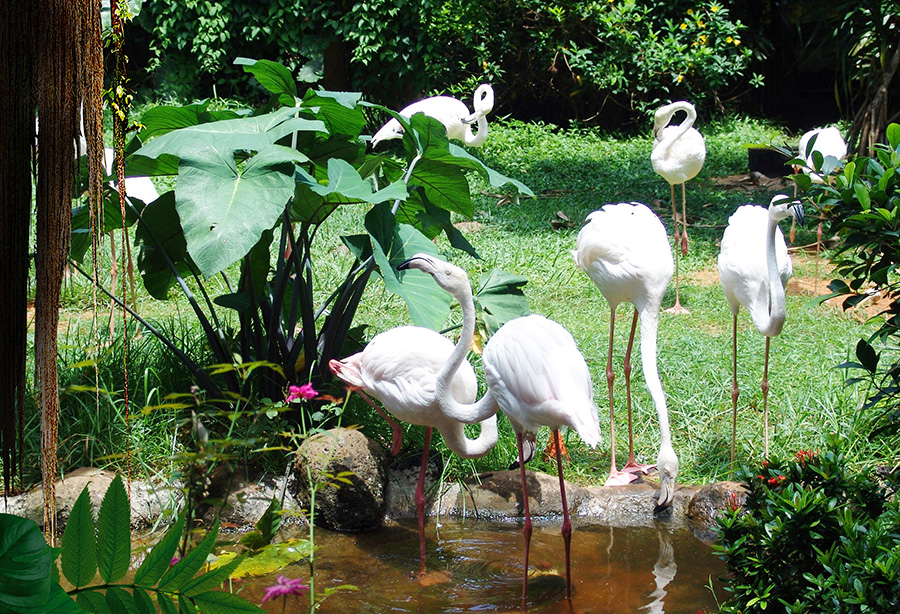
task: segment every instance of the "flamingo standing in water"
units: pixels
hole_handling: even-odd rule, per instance
[[[436,377],[454,350],[453,343],[439,333],[423,327],[403,326],[386,331],[375,336],[362,351],[342,360],[331,360],[329,366],[333,373],[345,382],[388,421],[392,428],[392,455],[399,453],[402,443],[402,435],[399,425],[374,403],[370,395],[379,400],[389,412],[404,422],[426,426],[420,471],[415,494],[420,542],[420,575],[425,575],[424,490],[429,448],[433,430],[437,429],[441,433],[448,448],[463,458],[476,458],[485,455],[497,442],[498,433],[495,414],[481,419],[481,430],[477,439],[467,439],[463,423],[446,417],[440,410],[435,397]],[[447,386],[449,395],[461,402],[472,402],[477,396],[477,378],[470,364],[466,361],[452,375]]]
[[[705,161],[706,149],[703,137],[693,126],[697,116],[694,106],[686,101],[677,101],[659,108],[655,113],[653,133],[654,141],[651,156],[651,163],[654,171],[663,177],[670,185],[675,241],[675,278],[676,298],[675,305],[665,311],[677,314],[690,313],[680,303],[679,278],[679,242],[681,255],[688,255],[688,241],[686,210],[686,192],[685,183],[699,173]],[[683,234],[679,233],[674,187],[677,183],[682,185],[682,220]],[[668,124],[677,111],[684,111],[687,117],[676,126]]]
[[[610,307],[610,327],[606,374],[608,386],[611,432],[611,469],[606,484],[612,486],[626,484],[636,479],[638,472],[646,473],[651,466],[638,464],[634,458],[630,377],[631,371],[630,359],[638,317],[641,324],[641,358],[645,381],[657,410],[660,432],[660,448],[656,464],[662,484],[656,511],[664,510],[672,501],[678,469],[678,459],[671,442],[667,405],[657,368],[657,338],[659,313],[663,297],[674,270],[673,258],[664,226],[657,215],[643,203],[608,204],[588,215],[586,223],[579,233],[573,255],[577,264],[597,285]],[[631,302],[635,308],[624,362],[629,430],[629,460],[620,472],[616,469],[615,452],[612,352],[616,309],[621,302]]]
[[[435,394],[442,411],[451,418],[466,422],[482,419],[501,408],[516,431],[525,518],[523,532],[525,539],[525,556],[522,600],[526,601],[530,541],[532,529],[524,464],[534,451],[536,434],[541,426],[551,427],[555,444],[563,518],[562,532],[565,548],[567,597],[571,598],[570,546],[572,527],[569,517],[561,459],[559,429],[566,426],[574,429],[590,447],[595,447],[601,438],[589,370],[571,335],[559,324],[539,315],[524,316],[507,322],[486,343],[482,357],[487,385],[487,393],[475,403],[460,403],[449,391],[448,383],[465,357],[475,333],[475,308],[468,276],[461,268],[421,252],[399,265],[397,269],[419,269],[431,275],[439,286],[460,302],[463,316],[462,332],[452,355],[438,376]]]
[[[737,318],[741,305],[747,309],[757,330],[765,337],[765,352],[762,383],[764,422],[764,455],[768,458],[768,363],[771,338],[780,334],[786,317],[785,287],[793,272],[791,260],[778,222],[791,216],[802,224],[804,216],[801,203],[779,193],[772,198],[768,208],[756,205],[742,205],[731,215],[722,239],[718,263],[720,282],[729,304],[733,320],[732,343],[733,357],[732,403],[733,409],[731,455],[731,464],[734,469],[737,407],[739,392],[737,380]]]
[[[465,104],[456,98],[445,96],[433,96],[415,102],[403,108],[398,114],[407,119],[419,111],[439,121],[446,127],[448,139],[462,141],[466,146],[481,147],[488,137],[488,126],[486,116],[493,110],[494,94],[492,87],[488,84],[482,84],[475,90],[473,98],[474,112],[470,113]],[[397,118],[392,118],[373,135],[371,142],[373,147],[383,140],[402,138],[404,130]],[[477,125],[477,133],[472,132],[472,123]]]

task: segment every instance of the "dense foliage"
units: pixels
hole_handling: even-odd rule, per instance
[[[503,87],[501,111],[529,117],[544,109],[556,120],[597,118],[601,114],[632,120],[660,101],[687,97],[708,110],[721,109],[727,97],[761,83],[745,74],[752,52],[742,40],[746,28],[729,14],[728,3],[721,0],[680,1],[636,0],[553,2],[518,0],[484,3],[467,0],[340,1],[280,0],[268,3],[163,0],[146,5],[139,20],[151,35],[151,65],[163,90],[182,95],[208,95],[216,84],[221,95],[240,89],[240,74],[230,63],[238,56],[262,57],[283,62],[305,80],[322,80],[327,89],[362,91],[367,98],[395,108],[427,92],[440,91],[467,97],[478,83],[486,80]]]
[[[900,508],[896,501],[887,502],[888,492],[876,483],[871,472],[850,469],[836,444],[823,453],[801,450],[791,460],[766,462],[754,469],[744,468],[737,478],[747,484],[748,495],[743,508],[736,505],[719,518],[720,540],[718,547],[724,556],[730,574],[725,580],[730,597],[720,611],[749,614],[767,611],[832,613],[867,612],[895,612],[900,604]]]
[[[879,294],[890,299],[878,317],[879,326],[869,338],[860,340],[856,349],[856,360],[842,366],[858,369],[863,374],[851,382],[867,381],[872,388],[866,407],[880,409],[875,419],[879,430],[886,429],[893,431],[900,429],[900,358],[895,351],[900,337],[900,283],[895,270],[900,262],[900,152],[900,125],[892,124],[887,129],[888,144],[875,146],[875,157],[858,156],[842,166],[832,157],[823,158],[818,152],[814,153],[813,167],[829,177],[826,183],[813,183],[808,174],[794,176],[799,186],[823,215],[831,233],[840,236],[843,242],[832,257],[836,271],[842,278],[831,282],[832,296],[842,296],[844,309],[848,309]]]

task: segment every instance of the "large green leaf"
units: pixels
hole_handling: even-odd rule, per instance
[[[235,59],[234,64],[243,66],[244,71],[253,74],[262,86],[270,92],[277,95],[286,94],[291,102],[297,95],[296,82],[288,69],[281,64],[268,60],[254,60],[249,58],[239,57]]]
[[[401,277],[396,270],[396,266],[416,253],[423,252],[438,256],[438,251],[434,243],[413,227],[403,224],[397,224],[387,205],[376,205],[366,216],[365,225],[373,240],[372,245],[374,257],[384,279],[385,287],[391,292],[400,296],[406,301],[413,324],[441,331],[449,316],[450,296],[438,287],[431,276],[415,269],[405,271]]]
[[[417,163],[409,180],[409,185],[421,186],[427,199],[435,205],[447,210],[459,213],[468,218],[472,217],[474,213],[474,207],[464,169],[457,165],[429,159],[422,159]]]
[[[49,598],[44,606],[43,612],[47,614],[79,614],[85,612],[76,603],[68,593],[57,583],[52,583]],[[35,611],[30,608],[23,611],[32,612]]]
[[[154,586],[169,568],[178,546],[185,521],[183,513],[169,529],[161,540],[146,554],[144,560],[134,575],[134,583],[139,586],[148,587]]]
[[[505,322],[530,313],[530,309],[522,288],[529,280],[525,277],[508,273],[494,269],[481,278],[478,290],[474,297],[476,305],[480,310],[490,334],[496,332]]]
[[[142,213],[143,224],[138,224],[135,233],[135,240],[139,247],[138,266],[146,289],[156,299],[165,301],[168,297],[168,290],[175,282],[175,274],[169,265],[170,261],[181,275],[188,273],[186,242],[176,209],[174,191],[167,191],[155,201],[145,207]]]
[[[329,133],[335,135],[344,135],[355,138],[361,133],[367,122],[366,118],[360,105],[361,94],[354,92],[335,92],[309,89],[304,96],[302,103],[303,107],[311,109],[319,119],[326,123]]]
[[[32,520],[9,514],[0,514],[0,609],[7,611],[25,612],[36,611],[48,601],[51,589],[51,552],[37,524]]]
[[[406,185],[400,181],[392,183],[377,192],[373,192],[371,182],[362,178],[352,165],[342,159],[330,158],[327,164],[327,177],[321,182],[299,167],[295,173],[297,187],[291,212],[296,220],[320,224],[338,206],[343,204],[362,203],[374,204],[406,198],[408,194]]]
[[[239,168],[230,154],[223,156],[219,150],[211,147],[182,158],[181,169],[176,186],[176,207],[184,233],[188,252],[202,273],[207,277],[216,274],[241,258],[255,245],[264,231],[271,228],[294,193],[293,166],[296,150],[275,145],[268,145]]]
[[[97,528],[97,544],[98,568],[101,576],[106,583],[115,583],[122,579],[129,569],[131,556],[130,509],[129,500],[120,476],[117,474],[108,488],[99,510]]]
[[[97,546],[94,522],[92,515],[90,496],[86,485],[74,504],[65,528],[62,541],[61,564],[62,573],[70,583],[76,587],[82,587],[88,585],[93,579],[97,571]]]
[[[492,187],[497,188],[501,188],[507,185],[514,187],[520,194],[533,197],[534,193],[524,183],[504,175],[487,166],[480,160],[474,157],[461,147],[453,143],[449,143],[449,149],[450,155],[455,159],[455,163],[477,171],[483,175],[489,182]]]

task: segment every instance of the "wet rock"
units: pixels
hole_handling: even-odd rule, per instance
[[[329,480],[324,474],[331,474],[331,485],[320,487],[316,493],[315,520],[317,524],[336,531],[367,531],[381,526],[385,515],[387,479],[387,463],[386,454],[381,446],[368,438],[358,430],[338,428],[326,432],[306,440],[297,452],[297,462],[294,472],[296,478],[294,495],[303,507],[309,508],[311,486],[308,476],[318,477],[322,480]]]
[[[220,465],[210,475],[209,496],[219,504],[204,506],[202,516],[205,525],[210,526],[218,515],[222,527],[229,527],[239,531],[251,530],[261,518],[270,504],[273,498],[277,500],[281,509],[291,511],[300,509],[299,504],[285,485],[286,477],[268,475],[253,479],[248,478],[244,470],[227,465]],[[300,517],[292,513],[283,517],[282,524],[301,524]]]
[[[55,486],[57,513],[57,525],[61,534],[65,526],[74,504],[84,488],[88,488],[94,517],[96,518],[105,493],[116,474],[114,472],[95,468],[81,468],[67,474],[65,478],[58,481]],[[180,499],[180,493],[164,486],[155,487],[142,482],[132,481],[130,485],[131,515],[131,525],[133,529],[144,529],[150,527],[159,520],[165,509],[173,509],[172,501]],[[43,520],[43,489],[39,486],[23,494],[8,498],[0,507],[0,511],[30,518],[42,526]]]
[[[713,539],[715,535],[716,518],[720,515],[722,511],[734,505],[743,506],[747,496],[746,488],[741,484],[736,482],[727,481],[709,484],[702,487],[691,500],[686,514],[691,527],[697,535],[703,539]]]

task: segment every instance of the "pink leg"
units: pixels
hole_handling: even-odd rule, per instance
[[[432,427],[426,427],[419,478],[414,498],[417,510],[420,547],[420,574],[425,574],[426,562],[425,533],[424,526],[425,522],[424,517],[425,498],[424,489],[427,469],[429,448],[433,430]]]
[[[681,305],[680,300],[679,269],[679,261],[680,253],[679,246],[681,242],[681,236],[678,223],[674,192],[674,184],[670,184],[671,192],[671,199],[673,211],[674,237],[675,282],[676,300],[673,306],[665,310],[666,313],[671,313],[677,315],[691,313]]]
[[[525,465],[523,450],[523,433],[517,433],[518,452],[523,498],[523,503],[525,518],[523,529],[525,544],[524,572],[522,598],[522,606],[524,612],[526,603],[530,545],[530,541],[532,534],[532,525],[529,507]]]
[[[769,447],[768,443],[769,429],[767,398],[769,389],[769,385],[767,377],[768,371],[769,353],[771,337],[766,337],[765,342],[765,347],[764,370],[761,386],[763,397],[764,425],[764,459],[768,460],[769,452]]]
[[[608,350],[608,356],[606,372],[608,387],[610,418],[610,429],[611,463],[609,476],[604,484],[607,486],[617,486],[627,484],[637,479],[636,475],[618,471],[616,465],[615,454],[616,450],[615,439],[615,423],[613,386],[615,377],[612,365],[613,342],[614,338],[615,310],[611,308],[610,323],[610,332]]]
[[[682,211],[682,221],[683,231],[681,241],[681,247],[682,255],[686,256],[688,252],[688,247],[689,241],[687,229],[686,208],[686,184],[682,182],[682,202],[683,206]]]
[[[737,313],[733,313],[733,333],[732,338],[733,356],[732,362],[733,372],[732,389],[731,393],[733,413],[732,418],[731,458],[731,472],[734,473],[735,455],[736,425],[737,413],[737,403],[739,396],[739,391],[737,379]]]
[[[357,388],[352,388],[359,394],[361,398],[376,410],[389,424],[392,430],[392,441],[391,452],[392,456],[396,456],[400,451],[402,447],[402,431],[400,425],[394,420],[380,407],[361,389]]]
[[[632,370],[630,358],[631,356],[638,317],[638,310],[635,308],[629,339],[624,361],[624,370],[626,386],[629,438],[629,457],[627,462],[622,471],[628,473],[648,473],[653,467],[653,465],[640,464],[636,462],[633,449],[633,429],[632,408],[630,378]]]
[[[567,599],[571,600],[570,545],[571,541],[572,527],[569,516],[565,488],[560,450],[560,436],[558,430],[553,430],[553,434],[556,446],[557,454],[556,453],[560,488],[560,492],[563,515],[563,523],[561,531],[564,540],[565,550],[566,576]]]

